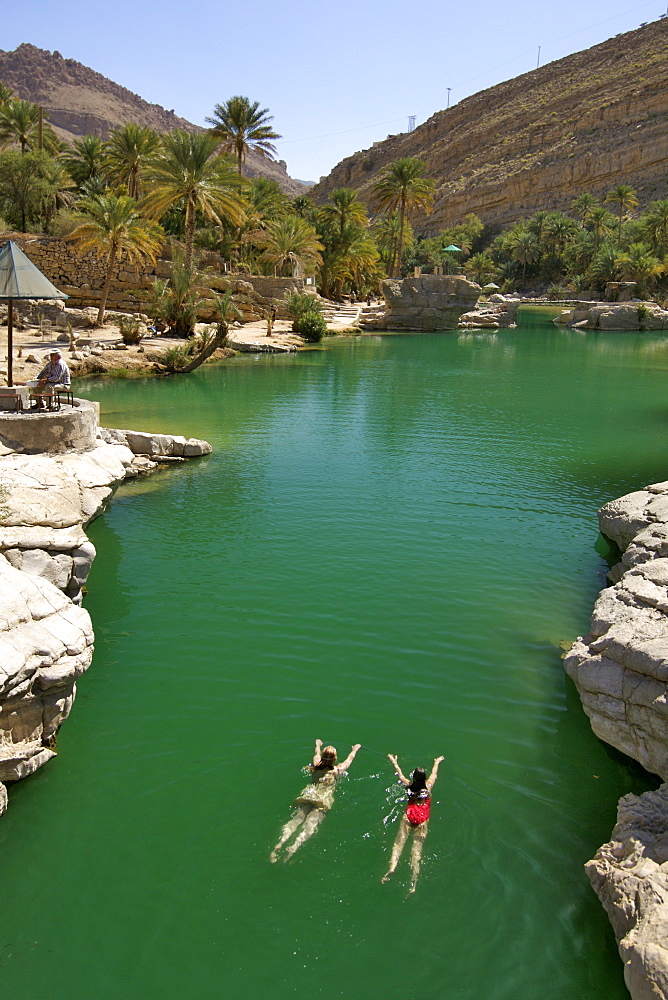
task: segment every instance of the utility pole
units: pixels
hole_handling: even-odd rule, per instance
[[[449,109],[450,101],[450,93],[452,88],[448,87],[447,90],[447,101],[446,110]]]
[[[536,68],[539,68],[540,64],[540,57],[541,47],[539,44],[538,48],[538,52],[537,63]]]

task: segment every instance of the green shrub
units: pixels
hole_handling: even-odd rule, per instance
[[[306,293],[293,292],[285,295],[285,305],[289,316],[292,320],[292,328],[293,332],[301,332],[298,327],[298,324],[302,318],[307,315],[314,315],[322,317],[323,307],[319,299],[313,295]]]
[[[560,285],[554,284],[547,291],[547,296],[548,300],[553,301],[569,298],[568,289]]]
[[[135,345],[140,343],[143,333],[140,328],[141,324],[138,318],[134,316],[119,316],[117,320],[118,328],[124,344],[129,345]]]
[[[327,332],[327,327],[325,318],[320,311],[311,310],[303,313],[297,320],[293,322],[293,330],[302,336],[309,342],[320,342]]]
[[[165,351],[162,357],[162,363],[170,372],[174,372],[186,366],[190,361],[195,349],[194,339],[190,338],[183,346],[173,347]]]

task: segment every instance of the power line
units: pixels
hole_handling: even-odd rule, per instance
[[[353,133],[397,123],[406,119],[402,117],[386,121],[357,127],[345,130],[297,139],[278,140],[276,145],[284,145],[311,141]],[[621,17],[647,7],[650,3],[644,2],[610,17],[581,28],[552,40],[552,45],[576,36],[600,26],[617,20]],[[447,87],[447,109],[450,105],[450,93],[452,89],[460,90],[469,83],[488,75],[490,71],[490,66],[486,70],[462,81],[458,87]],[[512,60],[491,67],[491,72],[517,63],[517,61],[535,50],[531,49],[525,49],[515,55]],[[538,66],[540,63],[540,56],[541,46],[538,46]],[[411,132],[410,121],[417,116],[409,116],[409,130]],[[490,83],[490,87],[496,85]],[[431,116],[436,112],[432,111]]]
[[[383,122],[367,125],[337,132],[302,138],[303,139],[279,140],[283,144],[288,144],[297,142],[314,141],[319,139],[361,131],[366,129],[375,128],[405,120],[403,117]]]

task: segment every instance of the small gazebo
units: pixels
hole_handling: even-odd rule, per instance
[[[13,386],[13,301],[24,299],[67,299],[67,295],[57,289],[14,242],[9,240],[0,247],[0,301],[8,301],[7,329],[8,333],[8,372],[7,383],[8,387]]]

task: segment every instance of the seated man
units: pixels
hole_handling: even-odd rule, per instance
[[[50,359],[42,371],[38,374],[36,384],[32,385],[34,394],[53,394],[55,386],[61,386],[68,389],[70,388],[70,374],[68,366],[63,359],[59,350],[53,349],[50,353]]]

